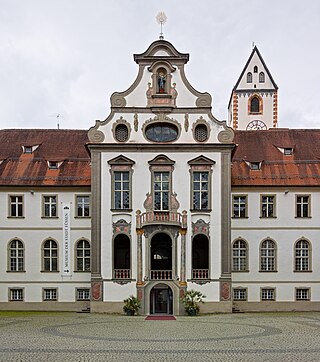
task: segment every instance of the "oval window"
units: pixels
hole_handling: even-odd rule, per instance
[[[159,124],[158,122],[157,124],[153,124],[148,126],[145,131],[146,137],[148,140],[156,142],[168,142],[176,140],[178,136],[178,131],[177,127],[171,124],[167,123]]]

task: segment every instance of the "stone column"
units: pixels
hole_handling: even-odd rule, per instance
[[[142,278],[143,274],[142,267],[142,236],[144,232],[144,230],[142,229],[138,229],[136,230],[137,236],[137,286],[141,286],[144,284]]]
[[[181,260],[180,281],[180,285],[182,286],[186,286],[187,282],[186,284],[186,236],[187,230],[185,229],[180,229],[181,241]]]

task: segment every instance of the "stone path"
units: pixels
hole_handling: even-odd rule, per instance
[[[320,361],[320,313],[282,313],[215,315],[196,317],[177,317],[177,321],[146,321],[144,317],[133,317],[92,314],[60,313],[17,313],[1,312],[0,317],[0,361],[143,361],[198,361]]]

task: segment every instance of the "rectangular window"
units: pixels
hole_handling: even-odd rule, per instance
[[[57,217],[57,196],[49,196],[45,195],[47,196],[43,196],[43,216],[46,217]]]
[[[23,289],[21,288],[18,288],[14,289],[10,289],[10,301],[23,301]]]
[[[299,218],[310,217],[310,196],[308,195],[302,195],[304,196],[297,195],[296,198],[296,217]]]
[[[263,301],[267,301],[269,300],[274,301],[275,299],[275,289],[273,288],[262,288],[261,291],[261,300]]]
[[[77,289],[76,292],[76,299],[79,300],[89,300],[90,298],[90,289],[88,288],[80,288],[82,289]]]
[[[32,154],[33,151],[31,146],[24,146],[24,153],[27,154]]]
[[[236,218],[245,218],[247,215],[247,196],[243,195],[234,195],[233,198],[233,217]]]
[[[57,299],[57,289],[53,288],[49,288],[51,289],[44,289],[43,292],[43,300],[46,301],[56,301]]]
[[[130,190],[129,175],[129,171],[115,171],[114,174],[114,208],[117,209],[129,209],[130,207]]]
[[[23,217],[23,197],[22,195],[20,196],[10,196],[9,203],[10,201],[10,205],[9,216],[12,217]]]
[[[209,193],[208,195],[209,187],[209,173],[207,172],[193,172],[193,210],[208,210],[209,206]]]
[[[89,217],[90,215],[90,196],[84,195],[85,196],[80,195],[82,196],[76,196],[76,213],[77,217]]]
[[[262,195],[261,198],[261,217],[264,218],[270,218],[275,217],[275,196],[271,195],[272,196]]]
[[[296,291],[296,299],[297,301],[302,300],[310,300],[310,289],[308,288],[297,288]]]
[[[291,148],[284,148],[284,155],[289,156],[287,155],[292,155],[293,153],[293,149]]]
[[[154,203],[154,210],[165,211],[169,210],[169,194],[170,190],[169,183],[169,172],[155,172],[154,175],[153,185]]]
[[[237,288],[239,289],[233,289],[233,300],[238,301],[243,301],[247,300],[247,289],[241,288]]]

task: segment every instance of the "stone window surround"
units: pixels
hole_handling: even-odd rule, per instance
[[[211,246],[210,240],[209,233],[197,232],[199,233],[195,233],[192,235],[191,244],[191,249],[192,253],[191,268],[193,272],[193,261],[192,263],[193,257],[193,250],[194,238],[200,235],[207,238],[208,243],[208,279],[193,279],[193,275],[191,275],[192,279],[191,277],[192,282],[201,284],[201,280],[210,280],[211,270],[211,251],[210,244]]]
[[[272,238],[268,237],[264,239],[263,239],[260,244],[259,247],[259,272],[266,273],[278,272],[277,271],[277,251],[278,251],[277,247],[277,243]],[[269,241],[273,242],[273,244],[274,248],[272,250],[274,250],[274,256],[262,256],[262,246],[264,242]],[[274,269],[270,270],[263,270],[262,267],[262,258],[268,259],[269,258],[273,258],[274,260]],[[270,249],[263,248],[266,250],[270,250]]]
[[[151,118],[143,123],[142,128],[142,133],[145,140],[151,143],[152,143],[161,144],[159,143],[171,144],[175,142],[180,138],[181,132],[181,126],[179,122],[173,118],[168,117],[163,113],[159,113],[161,114],[157,115],[153,118]],[[177,137],[175,140],[164,142],[159,142],[153,141],[147,138],[146,135],[146,130],[149,126],[159,124],[164,124],[162,123],[167,123],[172,125],[176,128],[178,132]]]
[[[90,301],[90,289],[89,287],[85,287],[81,288],[82,287],[79,287],[75,288],[75,300],[78,301]],[[88,291],[89,293],[88,298],[80,298],[80,293],[84,293],[83,294],[87,292]]]
[[[58,213],[58,207],[59,203],[58,202],[58,195],[56,194],[42,194],[42,214],[41,218],[43,218],[50,219],[59,218]],[[53,216],[49,215],[45,215],[45,199],[46,197],[53,198],[55,198],[56,213],[57,214]],[[52,203],[49,204],[52,205]],[[51,214],[51,211],[50,212]]]
[[[272,287],[261,287],[260,290],[260,301],[276,301],[276,288]],[[272,290],[273,294],[273,298],[263,298],[263,292],[267,290]]]
[[[77,239],[74,245],[74,272],[79,273],[91,273],[91,245],[90,241],[86,238],[84,237],[80,237],[82,238]],[[89,243],[90,257],[90,269],[88,270],[78,270],[78,262],[77,264],[78,258],[77,254],[78,246],[79,242],[83,240],[86,241]],[[84,254],[82,257],[83,260],[85,260]],[[88,248],[83,248],[85,249],[81,249],[81,250],[85,250]]]
[[[194,140],[199,144],[208,142],[210,135],[211,129],[209,124],[201,115],[200,118],[199,118],[193,123],[192,128],[192,132]],[[199,125],[205,125],[207,129],[207,136],[206,140],[202,141],[198,141],[196,138],[195,133],[196,127]]]
[[[238,273],[245,272],[249,272],[249,246],[248,241],[241,237],[237,237],[232,243],[232,247],[231,251],[232,257],[232,263],[231,265],[233,274],[234,272]],[[233,254],[233,250],[239,250],[239,248],[234,248],[235,243],[239,241],[243,241],[245,244],[245,250],[246,252],[244,257],[242,257],[238,255],[234,256]],[[234,259],[244,259],[245,261],[245,268],[242,270],[240,270],[234,269]],[[240,265],[241,267],[241,265],[238,261],[238,265]]]
[[[58,301],[58,288],[45,287],[43,288],[42,289],[42,301],[47,302],[54,301]],[[54,291],[55,291],[56,295],[56,298],[46,298],[46,292],[47,290]]]
[[[24,287],[20,288],[22,287],[13,288],[9,287],[11,288],[8,288],[8,301],[11,302],[19,302],[24,301],[25,295],[24,290],[25,292],[25,288]],[[12,293],[15,291],[21,291],[22,297],[21,299],[12,299]]]
[[[120,118],[115,121],[112,126],[112,132],[114,140],[118,143],[121,144],[128,142],[130,138],[131,132],[131,126],[129,122],[125,120],[121,115]],[[124,125],[127,127],[128,131],[128,139],[125,141],[121,141],[117,140],[116,135],[116,127],[120,125]]]
[[[295,301],[310,301],[311,299],[311,288],[309,287],[296,287],[295,290]],[[301,298],[297,298],[298,294],[298,292],[302,292],[300,291],[307,291],[307,298],[303,299]]]
[[[13,238],[8,242],[7,247],[7,272],[11,272],[16,273],[25,272],[25,246],[23,241],[19,238]],[[22,258],[23,262],[23,266],[21,270],[11,270],[11,252],[10,254],[11,248],[11,243],[16,240],[21,242],[23,247],[21,249],[23,250],[23,254]],[[15,258],[17,259],[18,257],[16,256]]]
[[[248,115],[254,115],[263,114],[263,100],[262,98],[259,94],[255,93],[254,93],[249,97],[248,102]],[[257,112],[251,112],[251,103],[254,98],[257,98],[259,101],[259,111]]]
[[[80,218],[82,219],[87,218],[91,218],[91,206],[92,208],[91,201],[91,195],[89,194],[75,194],[74,198],[75,200],[75,218]],[[80,198],[87,197],[89,198],[89,216],[84,216],[78,215],[78,198]]]
[[[248,297],[248,293],[247,288],[241,287],[236,287],[232,289],[232,299],[235,301],[247,301]],[[244,298],[235,298],[235,292],[244,292]]]
[[[59,273],[59,245],[58,241],[53,238],[49,237],[44,240],[43,241],[41,245],[41,272],[46,273]],[[48,259],[50,258],[50,270],[46,270],[45,267],[45,260],[44,251],[46,250],[50,250],[50,257],[47,257],[45,258]],[[44,247],[46,242],[50,240],[53,241],[56,245],[56,249],[51,246],[50,245],[50,249]],[[57,268],[56,270],[52,270],[52,259],[57,259]],[[51,250],[57,250],[57,255],[56,257],[52,257],[51,252]]]
[[[274,194],[261,194],[260,197],[260,218],[276,218],[276,195]],[[273,211],[271,217],[270,215],[266,216],[263,216],[263,209],[262,211],[263,205],[263,197],[272,197],[273,199]],[[269,203],[267,200],[267,207]],[[266,212],[268,215],[268,208]]]
[[[237,219],[243,219],[248,218],[248,194],[233,194],[232,197],[232,218]],[[235,198],[245,198],[245,216],[242,217],[242,216],[235,216],[234,210],[235,202]],[[239,215],[240,215],[240,211],[239,213]],[[238,209],[240,210],[240,208]]]
[[[303,237],[301,237],[294,243],[293,254],[293,270],[295,273],[299,273],[308,272],[306,273],[312,272],[312,246],[311,241]],[[306,258],[305,256],[296,256],[296,250],[303,250],[302,248],[297,249],[297,244],[301,241],[306,241],[308,245],[308,258],[307,256],[308,264],[308,269],[306,270],[299,270],[296,268],[296,264],[297,258],[303,259],[307,259]]]
[[[311,194],[296,194],[295,197],[295,218],[311,218]],[[298,216],[298,212],[297,214],[298,208],[298,198],[304,198],[302,197],[307,197],[308,199],[308,208],[307,215],[305,216]],[[302,208],[303,203],[300,203],[300,207]],[[303,210],[301,210],[301,215],[303,215]]]
[[[24,218],[25,216],[25,209],[24,194],[9,194],[8,197],[8,218]],[[21,201],[22,207],[22,214],[17,216],[12,216],[11,211],[11,205],[13,204],[12,202],[12,198],[16,198],[17,197],[22,197],[22,203]],[[21,203],[18,201],[14,203],[17,205]]]
[[[123,280],[132,281],[132,239],[130,234],[125,232],[116,232],[118,233],[114,233],[112,239],[112,277],[111,279],[116,282],[119,281]],[[122,235],[120,234],[127,236],[129,240],[129,244],[130,260],[130,275],[131,277],[127,279],[128,278],[123,279],[117,278],[114,277],[114,272],[115,268],[114,261],[115,245],[114,247],[115,240],[117,236]]]

